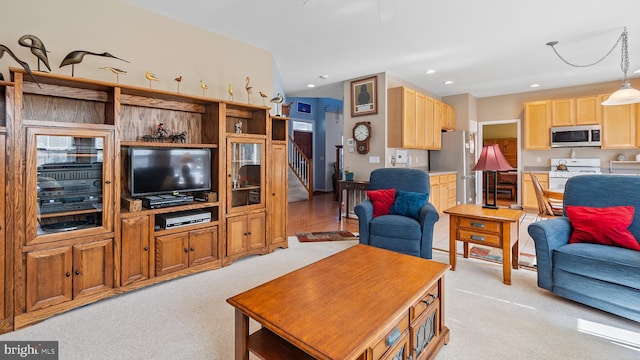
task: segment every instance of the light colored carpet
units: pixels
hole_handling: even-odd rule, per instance
[[[125,294],[59,315],[24,329],[0,336],[0,341],[19,340],[59,340],[60,360],[141,359],[233,359],[233,308],[224,300],[238,293],[354,245],[357,241],[299,243],[295,237],[289,237],[290,248],[267,255],[245,258],[221,269],[193,275]],[[528,270],[513,271],[512,286],[502,284],[502,270],[501,265],[479,260],[459,258],[457,271],[445,274],[445,307],[446,323],[451,331],[451,339],[438,356],[438,360],[461,359],[640,359],[640,324],[598,311],[557,297],[536,287],[536,273]],[[448,253],[434,250],[434,260],[448,263]]]

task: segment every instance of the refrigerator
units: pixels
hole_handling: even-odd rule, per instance
[[[471,170],[475,165],[475,141],[476,133],[467,131],[453,131],[451,132],[443,132],[441,150],[435,150],[429,151],[429,171],[457,171],[456,193],[456,204],[476,204],[476,172]]]

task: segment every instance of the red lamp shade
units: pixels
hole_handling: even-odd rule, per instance
[[[484,146],[477,163],[471,171],[484,171],[485,179],[485,201],[484,208],[497,209],[497,171],[505,171],[514,170],[514,169],[505,158],[500,149],[498,144],[491,144],[493,145]],[[493,202],[489,202],[489,172],[493,173],[493,190],[492,194]]]
[[[484,146],[481,153],[477,163],[471,171],[504,171],[515,170],[508,162],[500,150],[498,143],[490,145]]]

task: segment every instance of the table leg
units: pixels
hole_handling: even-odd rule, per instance
[[[470,252],[469,243],[465,241],[464,243],[463,241],[463,257],[465,258],[469,258]]]
[[[241,311],[237,309],[235,311],[235,360],[249,360],[249,352],[247,348],[247,341],[249,334],[249,320],[248,316]]]
[[[339,183],[338,187],[339,197],[338,203],[339,201],[339,215],[338,220],[341,221],[342,217],[342,198],[343,198],[342,194],[343,192],[342,187]]]
[[[349,218],[349,211],[350,195],[350,191],[348,188],[346,191],[345,214],[345,217],[348,218]]]
[[[449,256],[451,268],[452,271],[455,271],[456,263],[456,240],[457,216],[451,215],[450,218],[449,244]]]
[[[512,248],[512,268],[517,270],[518,268],[519,270],[519,239],[515,241],[515,243]]]
[[[503,271],[504,284],[511,285],[511,261],[512,257],[510,253],[511,253],[511,228],[510,223],[503,223],[502,226],[503,233],[502,246]]]

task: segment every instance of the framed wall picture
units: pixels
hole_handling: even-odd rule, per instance
[[[351,82],[351,115],[352,117],[377,114],[378,110],[377,103],[377,76],[373,76],[365,79],[357,80]]]
[[[311,113],[311,105],[306,103],[298,102],[297,105],[297,111],[300,113]]]

